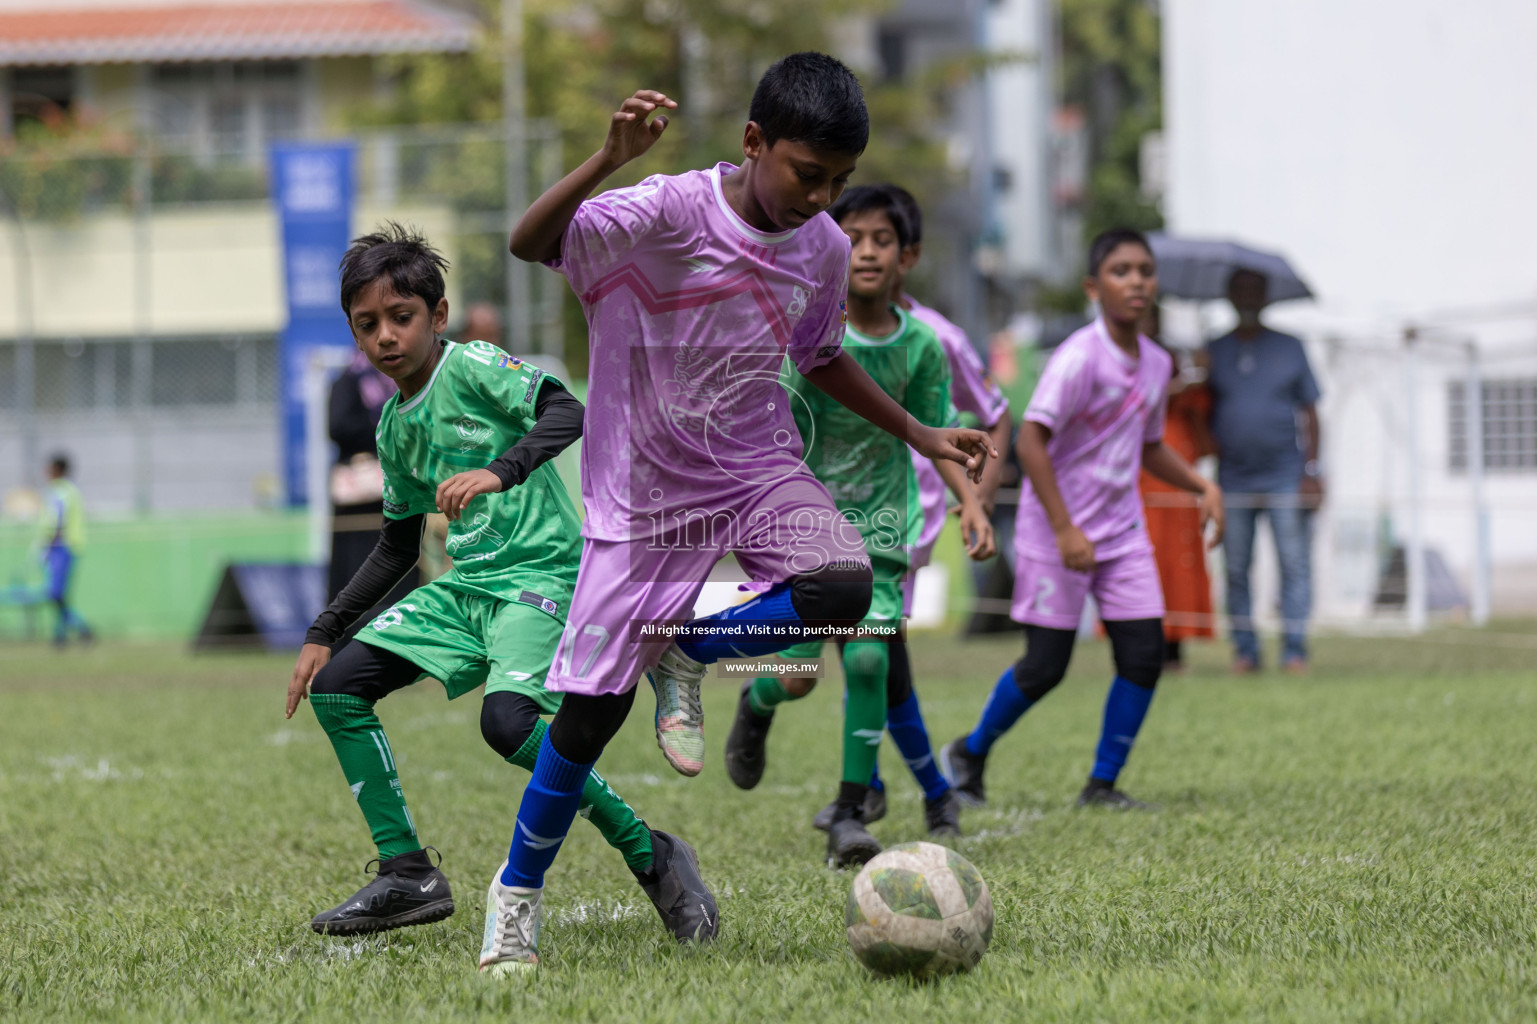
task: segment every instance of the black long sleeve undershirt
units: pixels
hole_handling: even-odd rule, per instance
[[[500,479],[504,491],[525,481],[534,469],[553,458],[581,437],[585,408],[582,403],[562,387],[547,378],[542,384],[535,406],[535,424],[515,445],[485,467]]]
[[[420,514],[401,519],[385,518],[377,544],[358,571],[306,633],[305,642],[330,645],[340,638],[354,621],[384,598],[416,563],[420,555],[424,516]],[[553,458],[581,436],[585,406],[563,388],[548,380],[541,388],[535,407],[535,424],[520,440],[486,467],[501,481],[503,491],[522,483],[534,469]]]

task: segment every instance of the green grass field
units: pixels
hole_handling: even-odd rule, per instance
[[[1109,663],[1103,644],[1083,647],[1068,681],[998,746],[989,777],[991,808],[967,812],[961,849],[988,878],[999,916],[992,950],[973,974],[924,985],[872,979],[848,954],[841,918],[850,875],[827,870],[809,818],[832,794],[838,762],[839,693],[832,684],[778,716],[765,783],[749,795],[732,790],[718,759],[735,698],[733,684],[714,680],[706,690],[711,762],[698,780],[674,776],[651,741],[648,693],[603,761],[609,780],[654,824],[691,838],[722,907],[722,940],[705,951],[673,947],[619,858],[580,820],[548,880],[542,969],[531,983],[486,980],[474,971],[486,882],[504,854],[524,776],[481,745],[474,696],[449,705],[431,682],[390,698],[381,708],[423,839],[443,851],[459,910],[450,921],[367,940],[319,938],[307,919],[360,886],[372,846],[328,745],[307,706],[289,723],[280,715],[289,659],[253,656],[190,657],[164,649],[110,646],[59,655],[45,648],[0,647],[0,1015],[12,1020],[559,1020],[1518,1021],[1537,1019],[1537,804],[1532,791],[1537,652],[1510,623],[1498,638],[1453,631],[1432,640],[1322,640],[1311,678],[1229,679],[1220,648],[1198,650],[1194,671],[1165,680],[1123,784],[1157,813],[1077,812],[1070,805],[1091,760]],[[920,692],[937,743],[969,727],[997,670],[1018,653],[1013,638],[971,642],[921,635],[914,646]],[[892,814],[872,830],[889,844],[921,837],[921,801],[888,743]]]

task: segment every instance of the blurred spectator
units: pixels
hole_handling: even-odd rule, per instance
[[[1166,669],[1183,669],[1183,640],[1213,638],[1211,591],[1199,510],[1187,495],[1144,471],[1140,478],[1148,535],[1152,542],[1166,606],[1164,625]],[[1169,386],[1163,441],[1192,465],[1216,451],[1210,432],[1211,395],[1198,378],[1200,368],[1189,364],[1181,368],[1179,356],[1175,354],[1175,372]],[[1155,305],[1149,310],[1142,332],[1162,346],[1159,309]]]
[[[1262,513],[1268,520],[1275,540],[1280,571],[1280,604],[1283,621],[1282,663],[1289,671],[1305,671],[1307,664],[1306,629],[1311,603],[1311,512],[1322,501],[1323,483],[1319,465],[1318,388],[1300,339],[1265,328],[1259,316],[1267,301],[1267,278],[1252,271],[1238,270],[1229,279],[1229,298],[1240,320],[1233,332],[1209,343],[1209,386],[1213,402],[1212,430],[1219,457],[1219,482],[1228,496],[1228,519],[1224,548],[1227,566],[1227,597],[1237,672],[1255,672],[1262,664],[1251,611],[1250,574],[1257,522]]]
[[[459,340],[467,341],[480,340],[502,347],[502,324],[499,309],[489,302],[473,302],[467,307],[465,319]]]
[[[384,405],[397,390],[395,382],[372,366],[360,351],[332,385],[329,404],[329,436],[339,451],[329,479],[333,512],[333,526],[327,600],[333,599],[357,571],[377,542],[382,523],[383,506],[382,501],[383,477],[377,456],[375,433]],[[385,607],[419,585],[415,568],[382,603]],[[360,623],[366,624],[370,616],[365,615]]]
[[[85,529],[82,499],[79,490],[70,479],[70,461],[65,454],[57,454],[50,459],[48,477],[36,540],[45,574],[45,594],[55,606],[58,614],[53,643],[62,649],[67,643],[69,630],[74,630],[81,643],[89,643],[94,637],[84,619],[70,607],[68,599],[70,577],[84,547]]]

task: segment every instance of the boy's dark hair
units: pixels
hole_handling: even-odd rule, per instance
[[[879,186],[890,193],[908,222],[909,238],[905,245],[916,245],[922,242],[922,212],[916,200],[905,188],[895,184],[887,183]]]
[[[51,471],[60,476],[68,476],[71,471],[71,463],[68,455],[61,453],[56,453],[50,457],[49,464]]]
[[[844,219],[856,214],[872,211],[883,211],[890,221],[897,236],[899,246],[904,248],[911,243],[911,226],[898,200],[887,187],[876,185],[863,185],[846,188],[827,212],[835,223],[841,224]]]
[[[1087,267],[1088,276],[1096,277],[1104,260],[1119,246],[1128,243],[1138,244],[1152,256],[1152,247],[1144,234],[1134,229],[1122,227],[1110,229],[1099,234],[1091,241],[1088,252]]]
[[[340,301],[344,313],[350,317],[350,305],[359,292],[376,280],[387,276],[394,292],[402,297],[421,296],[431,313],[445,294],[444,271],[448,270],[449,262],[418,233],[393,221],[386,221],[377,231],[354,239],[340,261]]]
[[[749,120],[758,124],[767,147],[782,139],[803,143],[815,150],[845,153],[863,153],[869,138],[869,121],[862,90],[855,75],[837,59],[821,53],[808,51],[789,55],[774,63],[761,77],[750,103]]]

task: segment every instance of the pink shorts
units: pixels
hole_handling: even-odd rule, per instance
[[[656,517],[664,526],[654,535],[619,541],[586,538],[570,612],[545,684],[549,690],[590,695],[624,693],[634,686],[642,672],[654,666],[671,642],[665,635],[649,640],[646,625],[688,620],[711,568],[727,553],[734,553],[740,566],[755,582],[774,584],[836,564],[869,566],[869,558],[858,530],[838,511],[824,487],[807,472],[779,480],[735,507],[687,517]]]
[[[1014,595],[1010,617],[1017,622],[1059,629],[1078,629],[1087,596],[1093,593],[1102,621],[1118,621],[1162,618],[1165,610],[1160,581],[1151,548],[1142,548],[1099,562],[1090,573],[1069,570],[1060,561],[1046,562],[1021,553],[1016,555]]]

